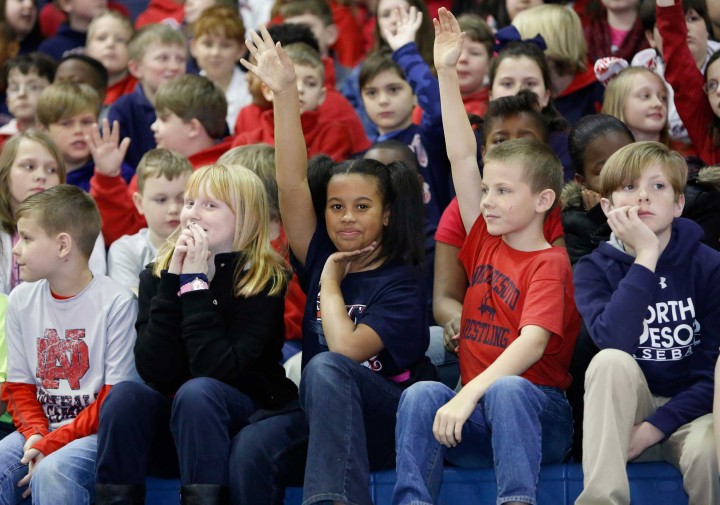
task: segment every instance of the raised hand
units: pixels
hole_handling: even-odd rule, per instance
[[[461,31],[456,19],[453,14],[443,7],[438,10],[438,18],[433,20],[435,31],[434,54],[434,63],[437,70],[456,67],[457,63],[459,59],[466,34]]]
[[[382,35],[385,40],[393,51],[394,51],[407,44],[415,41],[416,34],[422,23],[423,14],[413,6],[408,9],[398,7],[393,10],[391,17],[392,22],[387,28],[383,29]]]
[[[273,93],[281,93],[296,88],[296,78],[293,64],[279,43],[275,44],[264,25],[260,30],[260,34],[253,30],[250,31],[250,38],[245,41],[246,46],[257,64],[253,64],[243,58],[240,63],[264,82]]]
[[[103,120],[103,128],[101,133],[97,124],[93,124],[91,134],[86,136],[90,151],[95,164],[95,171],[104,175],[112,177],[120,175],[121,171],[121,165],[130,143],[130,138],[125,138],[119,142],[119,135],[120,127],[118,121],[114,121],[111,129],[107,118]]]

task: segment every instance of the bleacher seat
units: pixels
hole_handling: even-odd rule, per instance
[[[656,462],[654,463],[633,463],[627,466],[633,505],[688,505],[688,499],[683,489],[681,474],[668,463]],[[439,501],[439,505],[495,505],[497,492],[494,471],[490,469],[473,469],[445,468]],[[572,505],[582,489],[583,479],[581,465],[577,464],[544,465],[541,470],[538,492],[538,505]],[[177,505],[179,501],[179,481],[153,478],[147,478],[147,505]],[[370,484],[371,494],[375,505],[390,505],[392,493],[395,482],[395,470],[372,473]],[[286,491],[285,505],[300,505],[302,501],[302,488],[291,488]]]

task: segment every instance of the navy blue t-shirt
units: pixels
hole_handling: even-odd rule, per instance
[[[385,347],[378,355],[363,364],[386,377],[398,375],[422,359],[429,344],[429,331],[425,310],[427,296],[422,272],[399,261],[391,260],[374,270],[347,274],[340,286],[348,312],[356,324],[364,324],[372,328],[380,337]],[[308,295],[303,320],[303,368],[315,354],[328,350],[322,329],[319,296],[319,280],[327,258],[337,250],[331,241],[323,224],[320,220],[309,247],[304,267],[293,257],[293,265],[296,269],[303,291]]]

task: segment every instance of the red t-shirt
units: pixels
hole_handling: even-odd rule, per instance
[[[458,256],[468,275],[469,285],[463,305],[459,345],[459,359],[462,383],[466,384],[489,367],[518,336],[522,328],[528,325],[540,326],[552,334],[542,357],[520,376],[535,384],[566,389],[572,381],[568,371],[581,321],[575,305],[571,266],[565,248],[557,247],[529,252],[516,250],[507,245],[500,236],[493,236],[488,233],[484,219],[478,219],[473,226]]]
[[[467,235],[462,220],[457,199],[455,196],[443,213],[438,225],[435,236],[435,240],[458,248],[462,247]],[[544,235],[545,239],[548,243],[552,243],[565,235],[562,226],[560,210],[557,205],[546,217],[544,224]]]

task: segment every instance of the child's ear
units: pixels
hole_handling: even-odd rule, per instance
[[[600,202],[602,210],[607,217],[611,210],[612,211],[614,207],[613,206],[611,199],[603,198],[601,198]]]
[[[132,196],[132,199],[135,206],[137,210],[140,215],[144,215],[144,212],[142,202],[142,195],[138,192],[134,192]]]
[[[196,118],[192,118],[188,123],[190,127],[187,135],[191,138],[195,138],[202,134],[205,130],[200,121]]]
[[[553,205],[555,201],[556,197],[555,191],[548,189],[543,190],[537,195],[536,206],[536,212],[543,214],[547,212]]]
[[[323,104],[326,98],[327,89],[323,86],[321,89],[321,94],[320,99],[318,104],[319,106]]]
[[[481,146],[481,158],[483,161],[484,163],[484,159],[486,154],[486,148],[484,144],[482,145]]]
[[[576,173],[575,174],[573,180],[578,184],[584,187],[586,183],[585,178],[583,175]]]
[[[260,87],[261,92],[263,96],[268,102],[272,102],[273,98],[273,94],[269,87],[266,84],[262,83]]]
[[[387,227],[389,224],[389,223],[391,212],[389,208],[386,208],[383,212],[383,226]]]
[[[58,256],[61,258],[67,258],[71,252],[73,244],[73,240],[71,236],[65,232],[59,233],[56,238],[56,243],[58,247]]]
[[[324,28],[323,34],[325,41],[327,47],[329,48],[334,45],[337,41],[339,37],[339,32],[338,28],[336,24],[331,24]]]
[[[677,197],[677,201],[675,202],[674,215],[675,218],[681,217],[684,208],[685,202],[685,194],[681,194]]]
[[[189,51],[193,58],[197,59],[197,57],[195,54],[196,37],[189,40]]]
[[[133,59],[129,59],[127,64],[130,74],[138,80],[142,79],[142,66],[140,61]]]

